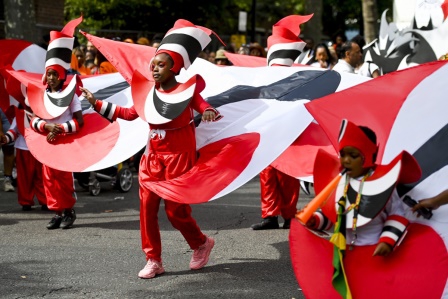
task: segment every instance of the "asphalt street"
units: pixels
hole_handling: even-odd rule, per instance
[[[146,263],[140,246],[139,223],[139,205],[137,177],[134,173],[134,185],[128,193],[121,193],[111,187],[110,182],[101,183],[102,190],[98,196],[93,196],[77,184],[78,201],[75,207],[78,217],[72,229],[48,231],[45,227],[52,216],[52,212],[41,210],[39,205],[29,212],[22,211],[17,201],[17,193],[0,191],[0,298],[226,298],[304,298],[293,272],[290,260],[288,238],[289,230],[282,229],[263,231],[253,231],[249,226],[261,220],[258,177],[226,196],[211,202],[193,206],[193,214],[203,232],[215,238],[216,242],[209,264],[201,270],[193,271],[188,268],[192,252],[180,233],[171,226],[165,215],[162,204],[159,213],[159,218],[163,249],[163,263],[167,273],[150,280],[139,279],[136,274]],[[299,206],[304,205],[311,197],[301,195]]]

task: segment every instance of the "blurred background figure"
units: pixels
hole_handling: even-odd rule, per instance
[[[216,52],[215,63],[218,65],[232,65],[228,59],[225,55],[225,50],[223,49],[221,49]]]
[[[127,43],[131,43],[134,44],[134,42],[132,38],[126,38],[123,42]]]
[[[97,66],[95,63],[95,53],[91,51],[86,51],[85,54],[85,60],[84,64],[89,70],[89,74],[95,73],[97,68]]]
[[[244,45],[241,45],[237,52],[238,54],[245,55],[249,55],[249,48],[246,44],[242,44]]]
[[[258,57],[262,57],[266,58],[266,54],[267,54],[265,50],[259,43],[255,42],[253,43],[251,43],[249,47],[249,55]]]
[[[96,64],[98,67],[95,73],[96,74],[102,74],[115,73],[119,71],[105,58],[105,57],[102,53],[98,51],[96,57]]]
[[[208,54],[208,61],[215,64],[216,62],[215,60],[216,56],[216,52],[212,51]]]
[[[137,40],[137,44],[143,45],[150,46],[150,44],[149,40],[145,37],[141,37]]]
[[[325,43],[319,43],[321,44],[317,44],[314,50],[313,61],[316,61],[311,64],[311,66],[313,66],[318,67],[326,69],[332,69],[337,62],[337,59],[334,58],[329,49]]]
[[[314,43],[314,38],[302,36],[300,37],[306,44],[303,50],[303,51],[295,61],[295,63],[297,63],[305,65],[309,65],[316,61],[313,60],[314,52],[314,48],[315,44]]]
[[[94,53],[94,56],[96,56],[97,50],[95,46],[89,41],[86,44],[86,51],[90,51]]]
[[[332,46],[336,53],[339,58],[341,55],[340,53],[342,45],[347,41],[347,38],[345,34],[340,32],[338,32],[334,35],[333,40],[333,44]]]
[[[72,71],[72,72],[76,73],[80,75],[90,75],[90,71],[92,71],[87,67],[85,65],[85,53],[80,49],[82,48],[78,47],[73,49],[72,54],[72,59],[70,67]]]
[[[358,66],[355,69],[355,73],[366,77],[373,78],[379,77],[381,75],[380,72],[379,66],[374,63],[370,60],[366,61],[366,56],[363,50],[366,44],[364,37],[360,35],[355,35],[357,36],[353,37],[351,41],[357,43],[360,48],[362,53],[363,53],[363,57],[360,62]]]
[[[157,33],[153,36],[151,46],[155,48],[158,48],[160,44],[162,39],[163,39],[164,35],[159,33]]]

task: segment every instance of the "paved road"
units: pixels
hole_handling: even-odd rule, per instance
[[[209,203],[193,206],[193,214],[204,232],[217,240],[209,265],[202,270],[191,271],[188,266],[192,252],[178,231],[172,228],[166,217],[162,206],[159,214],[162,239],[165,274],[150,280],[137,279],[137,272],[146,264],[140,248],[138,187],[135,175],[133,188],[127,193],[121,193],[110,188],[109,183],[102,183],[103,188],[99,196],[92,196],[81,187],[77,187],[78,199],[76,206],[78,217],[72,229],[49,231],[44,227],[52,216],[51,212],[40,210],[37,205],[33,211],[23,212],[17,202],[16,193],[6,193],[0,190],[0,298],[225,298],[304,298],[296,281],[291,267],[288,242],[289,230],[251,231],[250,225],[260,220],[259,185],[257,177],[229,195]],[[303,198],[298,205],[303,205],[308,198]]]

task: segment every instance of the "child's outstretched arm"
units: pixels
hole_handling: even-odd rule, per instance
[[[133,120],[139,117],[134,107],[127,108],[121,107],[115,104],[100,100],[95,98],[93,94],[87,89],[83,87],[79,87],[82,92],[82,94],[89,102],[93,107],[95,111],[111,122],[114,122],[118,118],[129,120]]]
[[[424,199],[418,202],[418,204],[413,207],[411,211],[416,212],[418,209],[423,208],[436,209],[440,207],[441,205],[448,204],[448,189],[435,196],[430,198]]]

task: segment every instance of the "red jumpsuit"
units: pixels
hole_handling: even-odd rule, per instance
[[[261,200],[262,218],[264,218],[281,215],[285,219],[289,219],[293,218],[297,210],[296,205],[297,205],[300,189],[300,181],[297,179],[279,171],[270,165],[260,172]]]
[[[161,240],[158,222],[158,214],[161,197],[145,186],[145,182],[168,180],[179,176],[188,171],[195,163],[197,158],[195,132],[195,126],[193,122],[193,109],[201,113],[211,106],[196,92],[187,108],[176,119],[161,125],[150,125],[150,136],[145,153],[141,158],[139,172],[140,224],[142,247],[147,259],[153,259],[161,263]],[[191,209],[190,205],[165,200],[165,212],[173,227],[181,232],[192,250],[196,249],[206,241],[206,236],[202,233],[195,220],[191,215]],[[134,107],[126,108],[117,106],[112,120],[119,118],[127,120],[133,120],[139,117]],[[96,101],[95,110],[99,112],[105,101]]]

